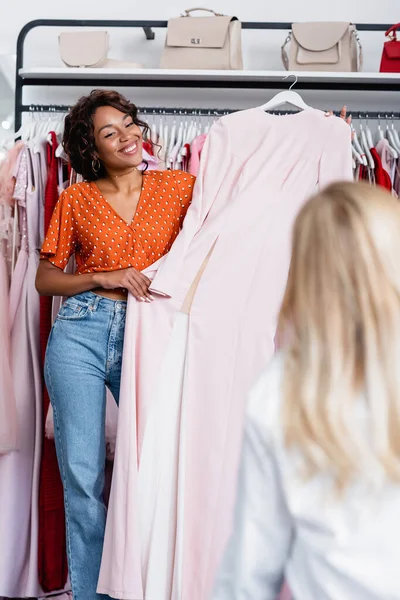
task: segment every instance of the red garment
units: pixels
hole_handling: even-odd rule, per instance
[[[59,472],[54,442],[46,438],[44,434],[44,427],[50,401],[46,388],[44,384],[43,409],[43,442],[40,477],[39,506],[39,542],[38,559],[39,581],[44,591],[48,592],[63,589],[66,583],[68,573],[66,549],[65,518],[64,512],[63,489]],[[55,153],[58,144],[55,133],[51,132],[52,145],[48,144],[48,178],[45,193],[45,203],[44,228],[46,233],[49,226],[53,210],[58,200],[58,181],[57,160]],[[52,297],[40,297],[40,334],[41,350],[43,365],[49,335],[52,323]]]
[[[147,151],[146,152],[152,156],[154,156],[154,147],[152,143],[148,141],[144,141],[143,144],[143,149]]]
[[[186,152],[185,156],[183,158],[182,169],[187,172],[189,172],[190,161],[191,157],[191,147],[188,143],[184,145]]]
[[[378,153],[375,148],[371,148],[370,152],[373,158],[375,165],[375,176],[376,184],[381,186],[390,191],[392,191],[392,184],[390,176],[388,172],[383,168],[381,159]]]

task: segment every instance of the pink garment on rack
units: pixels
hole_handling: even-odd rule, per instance
[[[24,147],[23,143],[19,142],[9,151],[4,161],[0,163],[0,344],[1,348],[0,357],[0,455],[10,452],[18,448],[18,433],[16,401],[14,392],[10,362],[10,330],[9,307],[9,281],[10,263],[8,259],[11,255],[12,241],[12,197],[15,185],[14,169],[21,151]]]
[[[159,162],[156,156],[152,155],[149,153],[144,149],[143,150],[143,160],[147,162],[148,166],[147,169],[150,170],[158,170],[159,166]],[[143,170],[146,166],[144,162],[139,166],[139,169]]]
[[[13,195],[13,200],[15,204],[15,208],[19,216],[18,221],[21,238],[20,248],[12,276],[10,291],[9,309],[10,311],[10,327],[12,328],[18,308],[19,303],[22,299],[21,292],[26,273],[28,260],[27,226],[26,223],[26,195],[28,180],[28,152],[25,147],[21,152],[14,170],[15,183],[15,187]]]
[[[38,580],[37,563],[37,553],[38,541],[37,536],[38,508],[37,502],[38,492],[39,459],[41,450],[41,440],[37,430],[38,421],[37,416],[41,378],[38,349],[38,318],[39,312],[38,295],[35,289],[36,268],[30,264],[30,243],[26,234],[33,235],[38,228],[38,200],[32,176],[32,166],[28,149],[24,149],[20,156],[19,166],[16,178],[14,197],[19,204],[21,236],[21,247],[16,266],[12,275],[9,314],[12,328],[10,353],[14,388],[18,412],[18,425],[20,433],[20,446],[18,452],[0,458],[0,536],[2,547],[0,554],[0,596],[16,598],[37,597],[42,593]]]
[[[10,329],[8,307],[9,283],[6,260],[0,249],[0,343],[1,347],[0,356],[0,462],[2,459],[2,455],[12,451],[18,448],[17,421],[16,405],[10,365]]]
[[[122,600],[153,598],[160,600],[208,600],[214,580],[231,527],[245,406],[248,392],[273,353],[277,316],[285,287],[290,258],[291,229],[295,217],[309,195],[334,180],[352,180],[350,128],[341,120],[312,109],[282,118],[254,109],[226,116],[212,127],[203,150],[192,203],[182,229],[169,254],[146,271],[157,301],[146,305],[129,297],[126,328],[116,453],[102,564],[98,591]],[[176,325],[182,321],[182,307],[192,283],[210,255],[195,292],[186,331]],[[180,365],[173,363],[175,383],[164,363],[175,345]],[[171,407],[168,425],[178,435],[172,439],[163,433],[162,415],[166,415]],[[170,396],[173,382],[181,391],[180,403]],[[166,454],[173,458],[171,469],[163,469]],[[173,489],[175,505],[170,504]]]
[[[191,153],[189,167],[189,172],[197,177],[199,171],[201,155],[205,142],[207,138],[207,134],[203,134],[195,138],[191,145]]]
[[[376,146],[376,150],[381,159],[383,169],[388,173],[393,187],[395,178],[396,162],[389,144],[388,140],[384,139],[381,139]]]

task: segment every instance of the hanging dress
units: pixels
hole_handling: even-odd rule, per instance
[[[43,441],[40,480],[39,511],[39,580],[44,591],[48,592],[63,589],[66,583],[68,572],[66,550],[66,538],[63,493],[62,483],[59,472],[54,442],[47,439],[44,434],[45,421],[50,403],[47,391],[44,385],[43,402]],[[45,217],[44,229],[47,231],[53,211],[58,199],[58,172],[57,159],[55,154],[57,147],[57,138],[55,132],[50,132],[52,143],[48,145],[48,173],[45,194]],[[40,336],[42,364],[43,366],[45,354],[52,323],[52,297],[40,297]]]
[[[10,360],[18,416],[19,446],[18,451],[0,459],[0,539],[5,540],[4,547],[7,550],[0,553],[0,594],[12,598],[26,597],[39,591],[37,573],[33,590],[28,584],[30,565],[31,519],[31,508],[34,448],[35,440],[35,404],[32,398],[33,381],[31,352],[28,335],[27,312],[27,283],[28,250],[26,208],[26,194],[28,179],[28,152],[25,147],[20,154],[14,194],[15,206],[19,213],[19,219],[21,238],[20,248],[16,264],[11,279],[9,312],[10,316]]]
[[[13,224],[11,203],[15,185],[14,170],[24,144],[19,142],[9,151],[5,159],[0,165],[0,345],[1,349],[0,356],[0,460],[2,455],[18,448],[17,421],[17,412],[9,358],[10,352],[9,292],[9,267],[10,245],[12,245],[12,228]]]
[[[129,298],[128,304],[114,472],[98,590],[120,600],[146,600],[157,589],[156,600],[207,600],[210,596],[216,572],[231,529],[245,405],[250,388],[274,352],[277,315],[285,288],[290,259],[291,228],[296,216],[310,194],[332,181],[352,179],[351,138],[347,123],[312,109],[282,118],[253,109],[224,117],[212,127],[202,152],[200,168],[192,202],[181,232],[167,256],[147,271],[156,301],[147,305]],[[199,277],[186,322],[184,312],[187,293]],[[165,365],[175,350],[178,359],[171,372]],[[162,421],[168,413],[168,434],[163,435]]]

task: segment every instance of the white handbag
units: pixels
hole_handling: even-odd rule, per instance
[[[167,69],[189,69],[238,70],[243,68],[241,36],[241,22],[235,17],[225,16],[208,9],[194,8],[185,11],[183,16],[169,20],[165,45],[161,63],[161,67]],[[214,16],[200,17],[192,17],[191,13],[198,10],[210,12]]]

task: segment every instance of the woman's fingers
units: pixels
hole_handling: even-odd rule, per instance
[[[148,289],[150,284],[151,283],[149,279],[141,273],[140,272],[136,272],[135,271],[134,276],[139,286],[143,293],[143,296],[151,301],[155,299],[153,297],[151,294]]]
[[[148,288],[151,282],[148,278],[141,273],[132,268],[128,275],[129,280],[132,286],[134,286],[138,293],[137,297],[144,301],[151,301],[155,299],[153,297],[148,290]]]
[[[343,106],[340,112],[340,118],[344,120],[349,124],[351,124],[351,116],[347,117],[347,105]],[[327,116],[333,116],[333,111],[328,111],[324,114]]]

